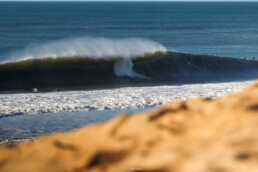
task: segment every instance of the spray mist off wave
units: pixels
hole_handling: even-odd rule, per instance
[[[55,41],[34,46],[28,46],[23,50],[12,55],[10,58],[14,60],[40,59],[47,58],[73,57],[85,57],[95,59],[110,59],[115,57],[128,58],[133,58],[137,56],[142,56],[146,54],[146,53],[165,52],[166,48],[161,44],[148,39],[140,38],[129,38],[119,39],[101,38],[97,38],[83,37],[81,38],[67,39]]]
[[[159,43],[153,41],[148,39],[142,38],[127,38],[119,39],[103,38],[83,37],[79,37],[81,38],[66,39],[55,41],[50,42],[38,45],[28,46],[24,49],[20,51],[10,54],[7,61],[1,62],[3,63],[23,61],[26,60],[54,58],[75,58],[73,57],[87,58],[95,60],[101,59],[108,60],[112,60],[116,58],[119,58],[114,67],[114,71],[117,76],[144,77],[133,71],[133,64],[131,60],[138,57],[142,57],[147,54],[151,54],[156,52],[160,52],[164,53],[167,51],[165,47]]]

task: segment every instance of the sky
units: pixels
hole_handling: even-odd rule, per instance
[[[258,0],[0,0],[1,1],[158,1],[156,2],[160,1],[164,1],[181,2],[186,2],[184,1],[191,2],[195,2],[193,1],[198,2],[224,2],[222,1],[229,2],[258,2]]]
[[[258,0],[75,0],[78,1],[174,1],[178,2],[183,1],[181,2],[186,1],[201,1],[214,2],[216,1],[221,2],[225,1],[230,2],[238,1],[237,2],[243,1],[241,2],[258,2]],[[72,0],[0,0],[1,1],[74,1]]]

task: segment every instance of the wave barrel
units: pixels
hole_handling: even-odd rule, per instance
[[[33,88],[40,92],[45,92],[57,90],[72,90],[110,88],[129,86],[169,85],[192,83],[200,83],[249,80],[258,78],[258,61],[254,61],[241,59],[226,58],[204,55],[194,55],[182,53],[168,52],[165,54],[156,53],[154,57],[148,58],[138,58],[131,61],[122,61],[118,62],[115,60],[90,60],[83,58],[43,59],[37,59],[10,63],[0,64],[0,92],[31,92]]]

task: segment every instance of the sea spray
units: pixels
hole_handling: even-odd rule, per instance
[[[119,59],[121,60],[117,60],[114,66],[114,71],[117,76],[127,76],[137,78],[135,77],[139,78],[143,78],[147,79],[148,78],[143,75],[139,74],[133,71],[133,64],[131,59]]]
[[[38,45],[31,45],[20,51],[10,54],[8,58],[10,60],[7,62],[14,61],[21,61],[31,59],[57,58],[68,57],[85,57],[93,59],[107,59],[107,60],[119,57],[122,58],[132,58],[143,56],[148,53],[162,52],[166,52],[166,48],[161,44],[145,38],[130,38],[116,39],[97,37],[96,38],[90,37],[80,37],[78,38],[66,39],[54,41]]]

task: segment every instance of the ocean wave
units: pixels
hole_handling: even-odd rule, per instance
[[[90,59],[79,57],[62,58],[36,59],[10,63],[0,64],[0,92],[13,91],[24,92],[30,92],[35,90],[41,92],[57,90],[70,90],[93,89],[113,88],[118,87],[137,86],[160,85],[171,85],[191,83],[198,83],[221,82],[229,81],[252,80],[258,78],[258,61],[254,61],[241,59],[226,58],[204,55],[196,55],[174,52],[167,52],[166,54],[162,53],[147,54],[143,57],[134,59],[112,58],[114,60]]]
[[[97,37],[78,37],[80,38],[75,38],[59,40],[37,45],[31,45],[20,51],[13,53],[11,53],[5,61],[1,61],[4,63],[16,61],[22,61],[32,59],[60,58],[67,57],[86,57],[92,59],[102,59],[109,60],[117,57],[127,59],[133,59],[142,56],[146,54],[158,52],[165,52],[167,51],[165,47],[159,43],[145,38],[130,38],[116,39]]]
[[[4,63],[8,63],[25,61],[38,59],[41,60],[48,59],[73,58],[86,58],[89,60],[117,60],[117,61],[114,67],[115,74],[118,76],[123,76],[138,77],[143,78],[145,77],[133,71],[133,64],[131,60],[144,56],[147,54],[152,54],[158,52],[164,53],[167,51],[165,47],[159,43],[153,41],[145,38],[125,38],[121,39],[101,38],[81,37],[79,38],[67,39],[50,42],[34,46],[28,46],[24,49],[18,52],[13,53],[6,59],[9,59],[1,62]]]

